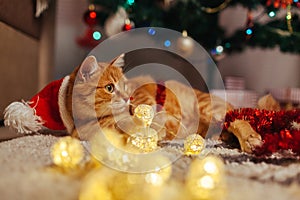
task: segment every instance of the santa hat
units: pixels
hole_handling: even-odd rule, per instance
[[[13,129],[19,133],[27,134],[39,131],[46,128],[53,130],[64,130],[71,131],[72,127],[72,119],[68,111],[67,113],[65,99],[66,101],[66,91],[69,80],[69,76],[66,76],[65,78],[51,82],[37,94],[30,99],[29,101],[13,102],[5,109],[4,114],[4,124],[9,127]]]
[[[66,76],[65,78],[58,80],[54,81],[49,84],[37,94],[28,101],[16,102],[11,103],[4,111],[4,124],[20,133],[24,133],[26,134],[30,133],[37,132],[45,128],[53,130],[66,130],[70,134],[74,126],[73,120],[66,108],[66,92],[70,77]],[[85,77],[88,77],[95,72],[95,71],[99,66],[95,57],[93,56],[88,56],[83,62],[80,68],[80,74],[82,79],[85,80]],[[120,67],[124,66],[124,54],[122,54],[111,61],[110,65]]]

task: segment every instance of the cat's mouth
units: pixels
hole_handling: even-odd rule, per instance
[[[121,102],[119,103],[115,103],[111,105],[112,111],[112,112],[117,114],[120,113],[124,112],[124,111],[129,109],[129,105],[125,102]]]

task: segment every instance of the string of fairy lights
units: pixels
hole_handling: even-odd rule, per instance
[[[82,144],[78,139],[68,136],[60,138],[51,148],[51,154],[52,164],[49,168],[51,172],[69,176],[81,182],[80,190],[78,194],[78,199],[83,200],[98,199],[117,200],[140,199],[174,199],[172,196],[179,200],[188,199],[226,199],[227,191],[225,177],[224,162],[220,157],[205,150],[205,140],[202,136],[195,134],[188,135],[179,149],[178,147],[178,152],[182,156],[189,156],[191,160],[190,165],[186,167],[187,173],[181,175],[184,181],[175,177],[172,173],[174,163],[170,159],[167,154],[157,153],[165,148],[158,145],[158,130],[151,128],[152,120],[155,114],[152,107],[141,103],[134,111],[134,121],[139,122],[135,124],[136,128],[127,133],[128,137],[126,144],[119,146],[106,145],[104,139],[100,136],[104,134],[111,144],[121,144],[124,140],[119,137],[108,137],[115,134],[115,129],[103,129],[103,133],[99,132],[93,132],[92,137],[87,141],[83,143],[88,150],[86,153]],[[141,155],[151,154],[156,156],[146,159],[142,159]],[[123,151],[119,151],[120,147]]]
[[[247,46],[254,47],[271,48],[278,47],[283,52],[296,53],[300,53],[300,46],[298,45],[300,41],[300,33],[299,12],[300,4],[299,0],[214,0],[210,1],[206,0],[142,0],[116,0],[112,1],[94,0],[90,0],[88,9],[84,14],[83,19],[87,26],[85,34],[77,39],[77,43],[81,46],[91,48],[98,44],[106,38],[123,31],[141,27],[163,27],[172,29],[183,33],[183,36],[189,36],[202,45],[216,59],[222,56],[224,52],[230,53],[244,50]],[[247,11],[245,14],[247,17],[244,28],[238,29],[232,35],[226,36],[226,28],[219,26],[220,13],[228,8],[239,5],[245,7]],[[263,8],[261,14],[255,17],[252,16],[259,8]],[[265,23],[261,23],[259,19],[266,16],[270,19]],[[285,16],[276,14],[285,12]],[[182,49],[191,50],[187,46]]]

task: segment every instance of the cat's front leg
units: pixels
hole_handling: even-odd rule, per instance
[[[233,133],[237,138],[240,144],[241,150],[248,153],[252,153],[255,148],[262,145],[262,139],[260,135],[252,128],[248,121],[242,120],[236,120],[232,122],[231,122],[229,127],[228,130],[229,131]]]

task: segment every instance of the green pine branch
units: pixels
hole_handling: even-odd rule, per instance
[[[117,10],[119,6],[123,6],[127,11],[131,20],[135,23],[136,27],[145,27],[149,26],[156,27],[163,27],[179,31],[187,30],[188,34],[205,48],[209,51],[217,45],[221,41],[228,53],[244,50],[248,46],[253,47],[272,48],[279,46],[281,52],[300,53],[300,39],[300,28],[299,17],[295,14],[292,20],[293,33],[289,33],[287,26],[286,19],[276,20],[272,20],[268,23],[262,24],[255,22],[253,27],[253,34],[247,39],[244,29],[237,30],[234,34],[229,37],[225,37],[225,30],[219,24],[219,15],[222,9],[217,10],[224,2],[227,7],[240,5],[252,10],[256,9],[260,6],[270,9],[266,7],[266,0],[177,0],[174,5],[167,9],[162,7],[158,0],[137,0],[131,5],[128,4],[128,0],[94,0],[90,3],[100,6],[113,13]],[[208,13],[206,8],[216,8],[217,12]]]

